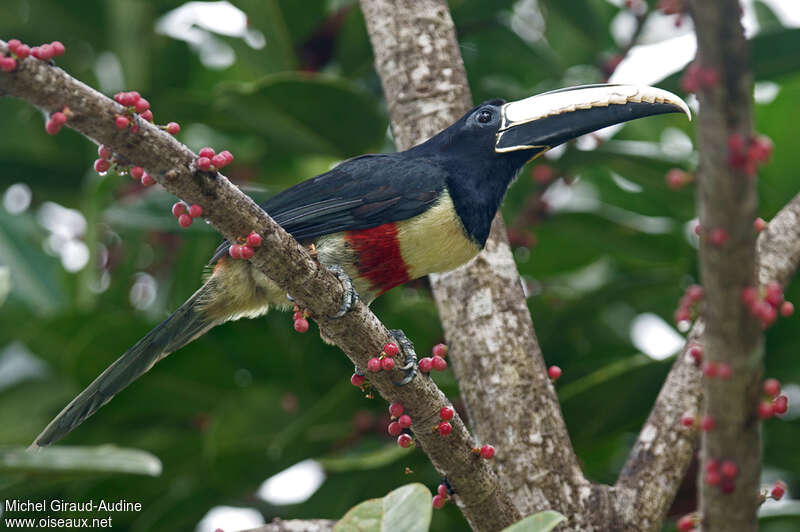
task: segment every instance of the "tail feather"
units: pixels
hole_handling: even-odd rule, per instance
[[[146,372],[157,362],[203,334],[221,322],[207,317],[200,307],[211,290],[211,284],[207,283],[177,310],[148,333],[114,362],[56,416],[35,440],[34,446],[43,447],[55,442],[65,436],[110,400],[118,393]]]

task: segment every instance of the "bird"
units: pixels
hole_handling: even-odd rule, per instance
[[[569,87],[509,102],[499,99],[488,100],[466,112],[459,120],[421,144],[401,152],[363,155],[344,161],[329,171],[296,184],[263,203],[262,208],[302,245],[313,245],[318,260],[348,282],[366,304],[392,288],[431,273],[449,271],[465,263],[482,251],[493,219],[509,187],[526,163],[550,149],[581,135],[630,120],[665,113],[683,113],[692,119],[687,105],[678,96],[658,88],[635,85],[600,84]],[[262,316],[272,307],[292,307],[285,292],[248,261],[229,258],[230,241],[220,244],[210,261],[211,272],[204,284],[183,304],[124,353],[75,398],[43,430],[31,447],[44,447],[60,440],[136,379],[146,373],[154,364],[225,321]]]

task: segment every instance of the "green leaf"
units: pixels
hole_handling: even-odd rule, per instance
[[[385,466],[407,455],[410,450],[404,449],[395,444],[388,444],[377,449],[361,453],[361,454],[337,457],[321,458],[317,459],[327,472],[342,472],[377,469]]]
[[[424,532],[428,530],[432,516],[432,497],[427,487],[419,483],[412,483],[394,490],[383,499],[383,515],[381,527],[382,532],[402,531],[415,532]]]
[[[159,476],[162,471],[161,461],[155,456],[148,452],[136,449],[122,448],[110,445],[93,447],[73,447],[61,446],[32,450],[20,447],[10,447],[0,448],[0,473],[39,473],[43,472],[98,473],[126,473],[153,476]]]
[[[516,523],[504,529],[503,532],[548,532],[554,529],[560,523],[566,521],[566,517],[559,513],[551,510],[547,510],[527,517]]]
[[[0,266],[0,307],[4,303],[7,297],[10,290],[10,275],[8,267]]]
[[[383,499],[370,499],[359,504],[354,507],[343,516],[337,523],[334,528],[334,532],[360,532],[379,531],[383,512]]]
[[[393,490],[382,499],[369,499],[352,508],[334,527],[334,532],[391,532],[395,531],[424,532],[428,530],[432,516],[432,496],[427,487],[419,483],[412,483]]]

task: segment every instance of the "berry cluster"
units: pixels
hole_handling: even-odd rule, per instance
[[[746,139],[741,134],[733,134],[728,137],[728,162],[732,169],[744,172],[748,177],[753,177],[757,174],[758,166],[765,163],[770,159],[773,149],[772,141],[766,136],[760,135]]]
[[[234,158],[230,151],[224,150],[217,154],[215,152],[211,147],[203,147],[200,151],[195,163],[199,170],[213,172],[233,162]]]
[[[392,436],[397,437],[397,442],[400,447],[405,448],[411,446],[413,439],[409,432],[412,422],[411,417],[404,413],[404,407],[400,402],[395,402],[389,405],[389,412],[391,417],[391,421],[387,428],[387,432]]]
[[[665,181],[668,187],[674,190],[679,189],[694,181],[694,174],[683,170],[679,168],[671,168],[665,176]]]
[[[431,370],[440,371],[444,371],[447,367],[447,363],[445,359],[449,348],[444,344],[436,344],[432,350],[432,357],[425,357],[420,360],[418,364],[419,370],[424,373],[430,373]]]
[[[179,201],[173,204],[171,211],[174,217],[176,217],[180,226],[185,228],[192,225],[194,218],[202,217],[203,211],[202,206],[195,204],[187,207],[185,203]],[[133,175],[133,168],[130,173]]]
[[[66,123],[68,118],[71,114],[68,108],[64,106],[61,111],[51,113],[46,123],[45,128],[46,132],[51,135],[57,134],[60,130],[62,126]]]
[[[691,513],[683,516],[678,520],[677,525],[677,530],[680,532],[692,532],[696,531],[695,526],[701,522],[700,518],[697,513]]]
[[[679,305],[674,314],[674,319],[676,323],[691,321],[692,317],[697,314],[697,307],[700,301],[702,301],[704,297],[704,289],[699,285],[693,284],[688,286],[680,300]]]
[[[553,365],[548,368],[548,377],[554,382],[558,380],[561,376],[562,374],[562,370],[559,366]]]
[[[301,310],[296,304],[295,306],[292,318],[295,331],[299,333],[303,333],[307,332],[309,328],[308,317],[308,310]],[[351,383],[357,386],[361,386],[366,378],[362,375],[358,374],[354,374],[351,378]],[[355,380],[357,377],[361,377],[361,383],[357,385]],[[253,256],[251,252],[249,256]],[[239,258],[244,258],[243,256]]]
[[[785,395],[780,395],[781,389],[780,382],[773,378],[765,380],[763,384],[764,397],[758,407],[758,414],[761,419],[768,419],[776,415],[781,415],[786,413],[788,409],[788,397]]]
[[[254,254],[254,248],[259,247],[262,242],[262,236],[255,232],[251,232],[248,236],[243,239],[244,244],[234,244],[229,247],[229,256],[234,259],[238,259],[249,260]]]
[[[116,161],[112,160],[114,155],[110,147],[101,144],[98,148],[98,159],[94,161],[93,169],[101,175],[105,175],[110,169],[115,168],[122,174],[129,171],[131,178],[141,181],[142,186],[151,186],[156,183],[155,179],[151,176],[139,166],[131,166],[128,171],[127,165],[123,165]]]
[[[780,283],[776,282],[769,282],[760,293],[755,287],[750,286],[746,287],[742,290],[741,299],[753,317],[759,320],[763,329],[765,329],[772,325],[777,319],[779,312],[781,316],[788,317],[794,313],[794,305],[790,302],[784,300],[784,295]]]
[[[703,368],[703,373],[706,378],[719,378],[723,380],[727,380],[733,375],[733,371],[729,363],[723,362],[708,361]]]
[[[762,490],[761,497],[762,504],[767,498],[771,498],[776,501],[780,500],[784,495],[786,491],[786,486],[784,482],[779,480],[775,482],[771,489],[767,488],[768,492]]]
[[[440,411],[440,419],[442,420],[434,430],[439,432],[440,436],[445,436],[449,435],[452,431],[452,425],[448,422],[454,417],[455,411],[452,407],[448,406],[443,406]]]
[[[700,417],[687,413],[680,418],[680,422],[683,426],[692,428],[699,427],[703,432],[708,432],[714,429],[716,425],[715,421],[711,416],[707,415]]]
[[[369,359],[367,366],[368,370],[372,372],[378,372],[382,370],[389,371],[395,368],[395,363],[394,357],[399,353],[399,347],[394,343],[389,342],[385,345],[381,353],[377,356]]]
[[[149,122],[153,123],[153,114],[150,108],[150,103],[136,91],[130,91],[126,92],[118,92],[113,97],[115,101],[124,107],[122,114],[115,115],[115,124],[118,129],[125,129],[130,128],[133,133],[138,132],[138,126],[133,119],[134,114],[138,114],[143,119]]]
[[[12,39],[8,41],[8,48],[10,55],[6,56],[0,56],[0,70],[7,72],[11,72],[17,67],[18,61],[26,58],[30,55],[36,58],[44,61],[48,61],[54,57],[60,56],[65,53],[65,46],[59,41],[54,41],[48,44],[44,44],[32,48],[17,39]]]
[[[734,491],[735,487],[735,479],[739,472],[737,464],[731,460],[725,460],[723,461],[713,458],[706,461],[705,468],[705,483],[710,486],[718,486],[723,493],[730,493]]]
[[[446,503],[450,498],[452,491],[448,483],[444,480],[437,488],[437,495],[433,496],[432,503],[434,509],[439,509],[443,508]]]
[[[720,77],[718,71],[712,68],[701,67],[697,62],[693,62],[688,66],[684,75],[681,80],[681,88],[688,93],[695,93],[699,91],[712,88],[718,84]]]

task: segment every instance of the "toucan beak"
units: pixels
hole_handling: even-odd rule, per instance
[[[502,122],[497,134],[495,151],[501,153],[522,150],[535,150],[540,153],[581,135],[612,125],[652,115],[677,112],[683,112],[691,120],[689,108],[681,98],[665,90],[647,86],[603,84],[572,87],[549,92],[502,105]]]

